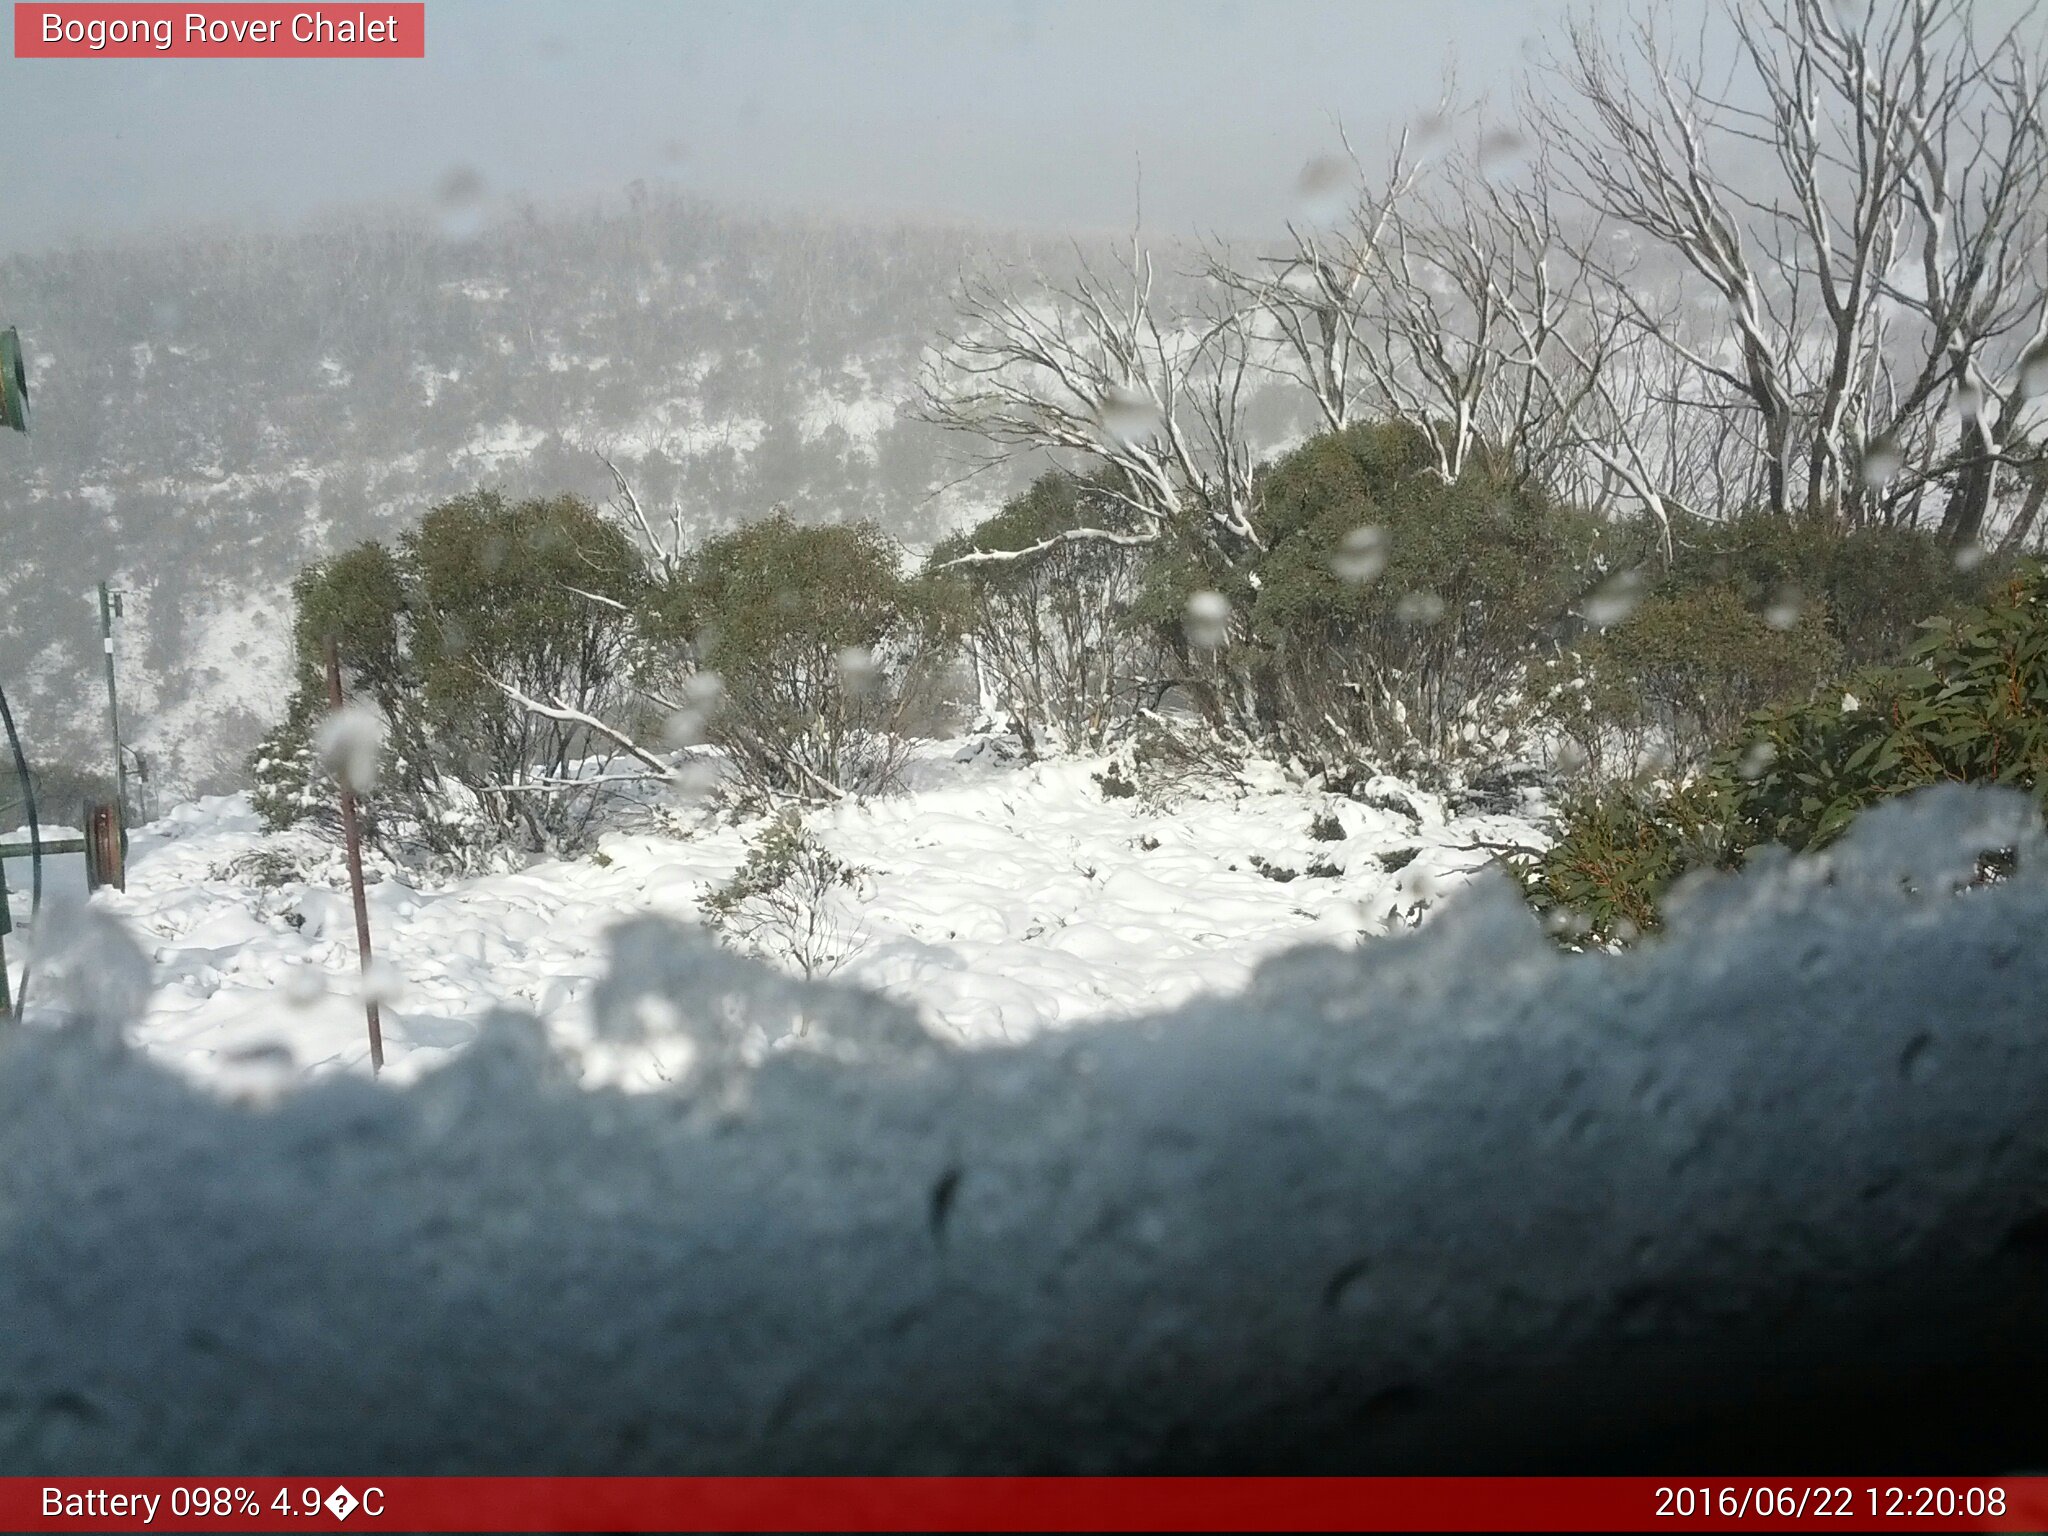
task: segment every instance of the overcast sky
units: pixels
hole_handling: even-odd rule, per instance
[[[492,195],[615,195],[636,176],[764,205],[917,213],[1034,226],[1122,226],[1142,162],[1146,224],[1165,230],[1260,234],[1288,214],[1302,164],[1334,146],[1336,118],[1365,146],[1432,104],[1451,59],[1466,90],[1504,88],[1525,51],[1556,35],[1567,0],[741,0],[429,0],[424,61],[22,60],[0,55],[0,251],[184,225],[296,220],[340,206],[431,202],[435,186],[457,168],[478,172]]]

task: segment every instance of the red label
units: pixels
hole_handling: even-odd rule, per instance
[[[14,8],[14,53],[17,58],[332,57],[423,58],[425,49],[425,3],[361,3],[352,4],[221,3],[188,5],[155,3],[15,3]]]
[[[0,1528],[12,1531],[504,1532],[837,1532],[1700,1531],[2040,1530],[2048,1523],[2048,1478],[1837,1477],[1499,1478],[1167,1477],[408,1478],[65,1478],[0,1477]]]

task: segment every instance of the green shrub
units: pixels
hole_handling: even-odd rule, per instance
[[[905,577],[899,548],[872,523],[803,526],[779,509],[773,516],[713,539],[694,552],[678,582],[657,596],[650,633],[679,669],[699,668],[718,677],[720,703],[704,722],[708,738],[726,750],[742,780],[757,791],[807,800],[874,791],[890,783],[906,758],[908,729],[929,715],[963,620],[957,586]]]
[[[765,959],[786,961],[808,979],[829,975],[849,959],[858,945],[861,923],[852,897],[859,892],[867,870],[844,862],[818,842],[794,809],[785,809],[767,822],[750,844],[741,867],[702,902],[705,924],[728,941]]]
[[[969,647],[984,693],[984,706],[1009,713],[1029,753],[1049,743],[1100,750],[1113,728],[1130,716],[1137,704],[1137,677],[1147,647],[1130,617],[1145,549],[1098,540],[1055,542],[1036,553],[1011,560],[955,564],[969,553],[1030,550],[1082,527],[1130,537],[1138,531],[1134,515],[1097,483],[1055,470],[970,532],[944,540],[932,550],[926,569],[962,588]]]
[[[1940,782],[1981,782],[2020,788],[2048,801],[2048,583],[2035,565],[2008,579],[1989,601],[1924,623],[1925,635],[1903,667],[1868,669],[1851,677],[1843,689],[1804,709],[1778,709],[1757,715],[1726,761],[1743,783],[1740,810],[1749,842],[1778,842],[1796,850],[1823,845],[1837,837],[1857,811],[1877,800]]]
[[[1822,848],[1839,836],[1859,811],[1880,800],[1940,782],[1982,782],[2020,788],[2048,804],[2048,580],[2037,565],[2011,576],[1987,601],[1923,623],[1923,636],[1903,666],[1863,669],[1811,702],[1759,711],[1696,777],[1675,787],[1583,797],[1566,808],[1558,842],[1523,866],[1524,885],[1537,909],[1556,915],[1564,932],[1596,942],[1615,942],[1658,927],[1657,903],[1672,881],[1691,868],[1737,866],[1751,849],[1772,843],[1797,851]]]
[[[1748,606],[1732,587],[1717,585],[1650,596],[1619,622],[1589,633],[1540,675],[1543,716],[1576,746],[1599,782],[1635,777],[1653,763],[1689,773],[1740,727],[1746,716],[1773,703],[1804,700],[1841,667],[1842,653],[1820,604],[1806,603],[1791,624],[1774,624]]]
[[[1614,531],[1609,559],[1642,572],[1639,603],[1603,629],[1590,624],[1539,671],[1533,688],[1546,723],[1570,743],[1568,757],[1584,763],[1595,786],[1636,778],[1649,769],[1691,772],[1756,709],[1807,701],[1821,682],[1842,670],[1898,661],[1913,642],[1919,621],[1983,596],[1992,586],[1990,561],[1963,569],[1932,533],[1908,528],[1848,528],[1750,515],[1725,522],[1683,519],[1673,529],[1674,558],[1663,561],[1655,528],[1643,521]]]
[[[641,559],[618,526],[573,497],[512,503],[482,490],[437,506],[391,547],[372,541],[310,568],[294,583],[295,688],[282,720],[251,756],[256,806],[273,828],[326,815],[334,797],[313,760],[312,737],[328,713],[323,642],[333,636],[351,699],[375,709],[387,731],[377,790],[363,799],[372,838],[418,844],[437,854],[461,858],[490,845],[513,842],[532,850],[566,851],[586,842],[603,799],[603,768],[619,750],[615,740],[586,722],[629,719],[635,634],[631,613],[645,587]],[[594,769],[589,789],[571,782]]]
[[[1315,438],[1270,464],[1259,476],[1256,526],[1265,553],[1231,573],[1169,550],[1149,573],[1138,609],[1191,682],[1191,693],[1211,721],[1272,739],[1319,766],[1364,755],[1415,772],[1432,772],[1448,762],[1506,754],[1514,748],[1527,668],[1540,641],[1555,637],[1606,533],[1606,525],[1475,463],[1452,485],[1435,476],[1427,443],[1408,428],[1376,422]],[[1191,595],[1217,590],[1239,617],[1226,646],[1207,650],[1189,641],[1182,621]]]
[[[1550,848],[1522,867],[1525,891],[1554,934],[1568,942],[1619,943],[1660,927],[1656,900],[1678,876],[1693,868],[1731,868],[1741,851],[1733,841],[1728,786],[1715,775],[1651,791],[1631,784],[1568,801],[1560,813],[1564,832]]]
[[[1685,520],[1674,529],[1675,558],[1659,589],[1668,592],[1719,586],[1731,588],[1753,609],[1820,607],[1847,667],[1895,662],[1914,642],[1919,621],[1963,604],[1981,600],[2002,578],[1993,560],[1962,566],[1932,531],[1903,527],[1842,528],[1830,523],[1784,520],[1755,514],[1720,522]]]

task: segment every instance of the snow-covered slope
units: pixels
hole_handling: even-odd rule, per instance
[[[284,235],[175,235],[116,247],[0,257],[0,291],[30,350],[36,430],[0,441],[8,561],[0,571],[0,667],[36,760],[99,768],[104,750],[94,583],[107,579],[125,598],[118,659],[128,741],[148,753],[168,794],[241,786],[243,756],[279,713],[289,689],[289,583],[303,566],[368,538],[390,538],[445,498],[488,484],[511,495],[612,494],[600,452],[619,463],[648,507],[681,506],[693,540],[786,503],[803,520],[875,519],[912,544],[986,514],[1016,482],[1003,473],[959,489],[947,437],[908,411],[923,351],[949,319],[958,273],[984,245],[1037,271],[1037,242],[992,231],[750,216],[683,197],[656,196],[638,207],[561,208],[455,235],[432,220],[339,218]],[[1055,273],[1071,256],[1063,237],[1048,243]]]
[[[935,744],[914,763],[909,791],[814,814],[810,827],[831,852],[864,871],[836,976],[913,1004],[939,1038],[972,1043],[1014,1040],[1083,1020],[1139,1013],[1241,988],[1261,961],[1290,946],[1404,929],[1491,859],[1490,848],[1537,838],[1527,817],[1453,812],[1441,799],[1391,779],[1368,789],[1366,802],[1313,792],[1256,763],[1239,786],[1161,807],[1104,793],[1101,759],[1008,764],[975,743]],[[152,1056],[229,1084],[367,1063],[353,921],[338,856],[311,836],[266,837],[241,796],[186,805],[135,836],[127,893],[104,892],[99,903],[129,922],[153,960],[155,989],[135,1038]],[[567,1048],[592,1043],[592,1000],[607,963],[609,929],[638,914],[696,922],[702,898],[738,868],[758,827],[703,814],[606,835],[597,853],[426,889],[387,867],[369,897],[390,1070],[408,1079],[467,1045],[494,1004],[533,1009]],[[671,1079],[679,1066],[655,1040],[643,1054],[599,1068],[651,1087]]]

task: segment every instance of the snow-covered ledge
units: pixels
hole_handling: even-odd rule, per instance
[[[1939,1414],[1981,1413],[2048,1357],[2048,889],[2036,811],[2021,798],[1952,790],[1877,809],[1833,855],[1778,864],[1693,890],[1669,940],[1617,958],[1556,954],[1504,884],[1480,884],[1421,932],[1351,951],[1303,950],[1266,966],[1248,994],[978,1052],[938,1045],[898,1006],[843,989],[804,990],[645,919],[623,927],[600,1015],[625,1035],[657,1013],[697,1035],[695,1069],[673,1094],[579,1088],[529,1025],[505,1015],[457,1062],[405,1090],[330,1076],[262,1110],[227,1104],[119,1047],[106,1022],[10,1042],[0,1057],[0,1469],[9,1472],[1266,1470],[1533,1467],[1743,1458],[1758,1402],[1781,1412],[1790,1459],[1999,1458],[2024,1440],[1939,1440]],[[1927,1413],[1894,1438],[1828,1440],[1824,1415],[1895,1390]],[[2017,878],[1952,896],[1982,848],[2022,844]],[[752,1050],[800,1017],[808,1028],[796,1049]]]

